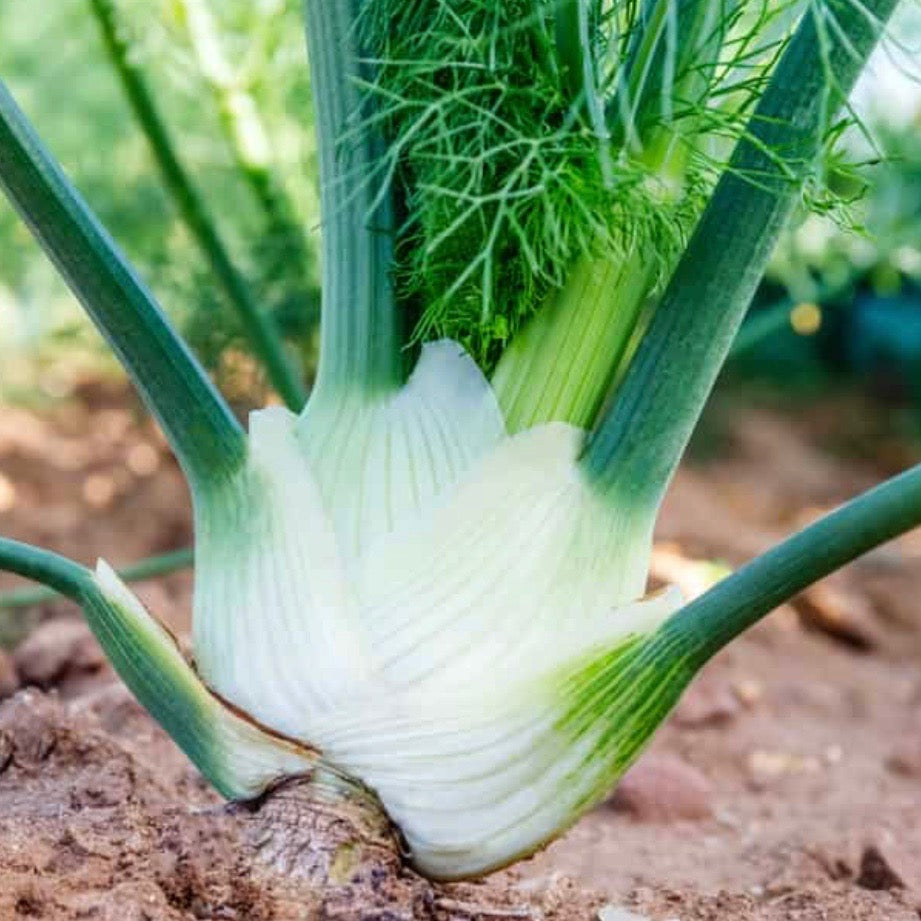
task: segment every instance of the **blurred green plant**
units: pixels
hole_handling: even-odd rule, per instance
[[[901,340],[902,348],[886,348],[888,356],[909,376],[917,355],[915,328],[921,324],[921,65],[921,5],[905,3],[896,14],[891,35],[875,55],[852,101],[861,118],[860,126],[846,133],[843,140],[850,161],[830,163],[829,184],[841,206],[829,213],[814,209],[793,223],[781,237],[752,310],[732,349],[737,366],[756,365],[760,374],[773,364],[786,377],[791,365],[827,362],[839,369],[864,375],[869,370],[865,337],[884,338],[893,346]],[[796,337],[815,338],[812,346]]]
[[[229,349],[260,355],[232,303],[248,299],[266,323],[277,325],[287,348],[310,373],[314,363],[319,301],[315,242],[308,233],[318,222],[318,207],[309,177],[316,172],[310,141],[311,107],[297,3],[283,0],[252,5],[232,0],[211,6],[204,0],[177,0],[162,7],[126,0],[95,0],[54,6],[38,23],[28,12],[28,0],[12,0],[0,7],[1,65],[38,124],[47,129],[72,176],[91,193],[105,221],[179,320],[193,347],[211,369],[219,369]],[[4,253],[0,316],[4,331],[0,350],[41,356],[65,342],[71,353],[79,340],[95,351],[99,341],[4,202],[0,207],[0,247]],[[163,147],[151,158],[150,131],[143,133],[136,118],[139,100],[148,103],[168,148],[182,147],[182,163],[164,164]],[[202,245],[202,225],[195,227],[194,211],[210,215],[211,245]],[[275,372],[272,385],[292,402],[302,397]],[[8,397],[15,382],[10,362],[0,385]],[[61,85],[67,84],[68,117],[60,118]],[[214,272],[222,253],[224,272]],[[104,29],[92,28],[93,15]]]
[[[878,121],[873,125],[874,155],[867,163],[837,179],[840,196],[851,198],[846,223],[826,215],[811,214],[783,235],[757,299],[731,350],[736,365],[742,372],[789,383],[791,370],[810,379],[840,383],[842,373],[878,390],[880,372],[887,378],[886,393],[921,397],[916,381],[921,379],[921,93],[917,96],[918,116],[899,125]]]

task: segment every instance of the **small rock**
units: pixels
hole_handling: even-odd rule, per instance
[[[786,776],[818,773],[822,767],[820,760],[812,756],[783,751],[756,749],[749,754],[747,763],[750,785],[754,790],[763,790],[773,782]]]
[[[763,685],[757,679],[742,679],[735,682],[732,688],[733,692],[740,703],[748,709],[753,709],[759,704],[762,699],[764,692]]]
[[[838,585],[824,581],[811,586],[795,599],[793,603],[805,624],[855,649],[867,651],[881,646],[882,637],[873,607],[863,596],[853,592],[846,592]]]
[[[723,725],[733,720],[741,710],[740,698],[731,688],[721,683],[709,682],[705,680],[691,685],[681,700],[672,717],[674,723],[683,728],[699,728]]]
[[[97,672],[105,666],[105,656],[86,624],[81,621],[66,619],[54,619],[41,625],[16,648],[14,655],[14,662],[23,683],[47,689],[63,679],[77,674]]]
[[[17,691],[20,685],[20,679],[13,658],[4,650],[0,649],[0,699],[9,697]]]
[[[905,888],[905,883],[901,876],[891,865],[880,849],[872,845],[865,848],[862,854],[859,871],[855,881],[857,885],[870,890],[888,890]]]
[[[654,822],[666,822],[682,820],[700,820],[712,817],[712,787],[709,781],[699,770],[678,757],[663,754],[646,756],[626,774],[608,802],[614,809],[631,814],[637,821]]]
[[[651,921],[646,916],[637,914],[612,904],[607,904],[598,910],[597,915],[598,921]]]
[[[0,706],[0,732],[9,742],[13,759],[17,764],[35,766],[49,757],[57,742],[57,729],[61,722],[60,707],[54,697],[25,689]]]
[[[887,759],[886,766],[893,773],[905,777],[916,778],[921,777],[921,739],[916,738],[900,742]]]
[[[10,735],[6,731],[0,730],[0,773],[6,770],[12,760],[14,749],[13,741]]]

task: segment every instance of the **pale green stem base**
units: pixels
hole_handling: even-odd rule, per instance
[[[564,288],[546,305],[506,350],[492,378],[492,384],[510,432],[516,432],[550,421],[564,421],[585,428],[590,427],[624,355],[642,309],[649,284],[649,271],[637,253],[623,260],[586,258],[574,267]]]

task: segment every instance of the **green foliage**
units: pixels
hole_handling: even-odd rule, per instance
[[[180,19],[165,5],[118,0],[117,9],[135,61],[141,66],[167,124],[181,146],[183,160],[229,242],[234,261],[250,281],[262,306],[275,314],[288,341],[313,365],[318,291],[314,232],[318,223],[310,133],[312,119],[299,4],[294,0],[253,5],[235,0],[213,4],[220,38],[233,67],[233,80],[251,96],[267,133],[270,153],[269,174],[276,210],[284,214],[287,224],[275,219],[236,160],[222,123],[221,114]],[[29,0],[11,0],[0,7],[0,70],[83,193],[185,331],[209,366],[216,367],[228,346],[248,350],[248,343],[216,288],[205,263],[167,195],[102,44],[86,0],[51,5],[37,18]],[[13,320],[33,344],[48,345],[49,335],[76,336],[94,345],[98,340],[77,317],[68,297],[5,203],[0,203],[0,246],[3,252],[3,284],[10,290],[9,303],[30,314]]]
[[[655,190],[646,185],[647,172],[627,161],[614,166],[578,98],[569,97],[554,42],[552,6],[530,0],[452,0],[374,1],[364,28],[369,36],[385,36],[371,52],[381,62],[373,91],[392,144],[386,166],[406,193],[405,209],[412,217],[402,229],[400,279],[403,297],[424,306],[415,335],[424,339],[445,335],[459,339],[487,366],[552,287],[560,287],[578,254],[609,254],[637,236],[664,238],[664,248],[676,245],[674,225]]]
[[[489,369],[515,332],[567,279],[578,257],[619,260],[639,251],[650,266],[649,291],[654,293],[667,277],[759,91],[765,71],[784,42],[796,10],[793,4],[701,3],[685,0],[619,4],[586,0],[370,0],[362,28],[374,76],[368,86],[373,116],[390,141],[389,155],[372,181],[393,180],[407,217],[400,236],[399,293],[417,314],[416,338],[452,337],[462,342]]]

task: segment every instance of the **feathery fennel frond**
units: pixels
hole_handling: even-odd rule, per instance
[[[367,182],[396,182],[405,199],[396,282],[402,302],[417,316],[416,340],[450,336],[460,340],[488,371],[517,330],[562,285],[578,258],[619,259],[640,249],[655,263],[647,281],[650,295],[661,287],[744,127],[749,111],[804,8],[803,0],[719,0],[660,0],[623,4],[589,0],[369,0],[360,27],[374,77],[364,88],[374,102],[370,119],[389,140],[389,150]]]

